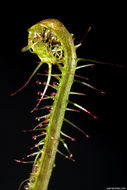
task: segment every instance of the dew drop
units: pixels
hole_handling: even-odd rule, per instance
[[[101,93],[104,95],[107,93],[103,91]]]
[[[45,119],[44,123],[48,123],[50,121],[46,120]]]
[[[93,118],[97,120],[99,118],[97,116],[93,116],[95,117]]]
[[[54,92],[49,95],[54,96],[56,95],[56,92]]]
[[[42,124],[39,124],[40,129],[42,126]]]
[[[46,116],[43,118],[46,120],[49,118]]]
[[[38,94],[36,95],[42,96],[43,93],[40,91],[36,93]]]
[[[29,190],[29,186],[27,185],[25,185],[24,188],[25,190]]]
[[[43,85],[46,85],[48,83],[44,82],[43,81]]]
[[[37,139],[37,136],[33,136],[32,139],[35,140]]]
[[[53,86],[58,86],[58,83],[57,82],[53,82]]]
[[[36,83],[36,84],[41,85],[41,82],[37,80]]]
[[[40,118],[38,117],[36,117],[35,120],[40,121]]]
[[[88,135],[85,136],[89,139],[90,139],[90,136]]]

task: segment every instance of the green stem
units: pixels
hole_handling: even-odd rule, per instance
[[[53,110],[51,116],[49,120],[49,124],[47,128],[47,137],[46,135],[44,146],[42,150],[43,152],[41,156],[38,161],[39,165],[38,177],[37,175],[36,180],[33,185],[32,190],[47,190],[49,182],[53,169],[57,150],[60,139],[60,135],[61,129],[63,123],[64,117],[68,102],[68,99],[70,92],[71,87],[74,79],[74,75],[77,63],[77,59],[75,49],[71,35],[67,32],[67,37],[65,37],[66,41],[63,43],[66,49],[65,56],[65,61],[62,73],[62,78],[61,76],[60,82],[53,106]]]

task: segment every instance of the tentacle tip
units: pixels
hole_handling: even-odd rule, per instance
[[[103,91],[101,93],[104,95],[107,93]]]
[[[14,162],[19,162],[19,160],[14,159]]]
[[[8,96],[12,96],[11,97],[15,95],[15,93],[12,93]]]
[[[34,111],[38,111],[38,108],[35,107],[34,109],[30,111],[31,115]]]
[[[79,110],[74,110],[78,113],[81,111]]]
[[[35,112],[34,111],[34,109],[29,112],[31,113]]]
[[[71,155],[65,157],[68,159],[74,162],[75,162],[75,159],[71,158],[73,157],[72,153]]]
[[[95,117],[93,118],[97,120],[99,118],[97,116],[93,116]]]
[[[38,108],[35,107],[34,109],[30,111],[31,115],[34,111],[38,111]],[[40,99],[37,99],[38,102]],[[34,119],[37,120],[37,119],[38,118]]]
[[[15,159],[13,160],[18,163],[22,163],[22,161]]]
[[[43,85],[46,85],[48,83],[45,81],[44,80]]]
[[[21,130],[22,133],[28,132],[25,130]]]
[[[36,121],[40,121],[40,117],[36,117],[35,119]]]
[[[86,135],[87,139],[90,139],[90,136],[88,135]]]
[[[37,80],[36,83],[36,84],[41,85],[41,82]]]

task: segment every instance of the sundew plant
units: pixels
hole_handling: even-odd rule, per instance
[[[32,148],[31,153],[21,160],[16,160],[17,162],[22,163],[31,163],[33,164],[29,179],[23,181],[20,185],[18,190],[23,186],[25,190],[47,190],[50,179],[55,165],[55,161],[56,153],[62,154],[65,158],[75,161],[72,154],[69,149],[66,143],[66,138],[68,138],[72,141],[76,140],[75,139],[62,131],[63,121],[71,125],[85,135],[86,139],[90,137],[82,130],[69,120],[65,118],[65,111],[72,111],[79,112],[80,109],[85,112],[95,119],[98,117],[96,116],[88,110],[75,102],[69,100],[70,95],[83,96],[87,95],[81,92],[73,92],[71,88],[74,82],[81,84],[87,87],[97,91],[102,94],[106,93],[89,84],[84,76],[79,76],[77,72],[80,69],[88,67],[92,67],[96,63],[102,63],[96,61],[83,58],[78,58],[76,52],[77,48],[80,47],[81,43],[75,45],[74,42],[73,34],[69,33],[63,24],[59,21],[55,19],[45,19],[34,25],[28,29],[28,45],[21,50],[24,52],[28,50],[32,53],[36,54],[40,61],[37,67],[24,85],[19,89],[10,96],[12,96],[22,90],[30,81],[32,77],[36,74],[39,76],[39,80],[36,81],[36,84],[39,85],[41,90],[38,92],[38,96],[37,103],[31,111],[32,113],[36,112],[39,116],[35,118],[38,122],[38,123],[33,129],[29,130],[37,134],[32,137],[36,142],[35,146]],[[37,73],[40,67],[43,67],[44,63],[48,65],[48,71],[41,73]],[[68,154],[64,154],[58,147],[60,142],[66,150]],[[53,73],[53,67],[57,67],[57,72]],[[48,78],[46,82],[42,81],[44,76]],[[52,89],[52,93],[48,94],[48,88]],[[79,61],[84,64],[78,66]],[[43,116],[43,110],[47,113]],[[26,160],[31,157],[31,161]],[[86,34],[91,30],[89,28]]]

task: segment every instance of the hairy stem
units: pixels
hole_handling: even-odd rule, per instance
[[[66,49],[65,56],[65,61],[64,66],[62,70],[62,75],[56,96],[53,105],[53,109],[49,122],[47,129],[47,133],[42,151],[43,151],[41,156],[38,161],[39,165],[39,170],[38,175],[34,184],[34,187],[32,187],[32,190],[47,190],[49,182],[52,172],[54,166],[55,158],[58,146],[60,139],[60,135],[61,129],[63,122],[66,108],[67,108],[69,94],[74,79],[74,75],[77,63],[77,59],[75,49],[72,38],[71,34],[67,32],[67,34],[63,43]]]

